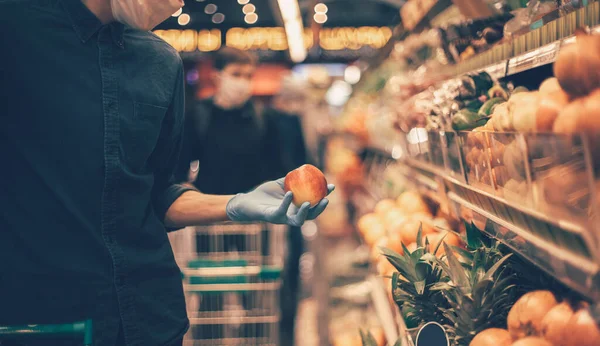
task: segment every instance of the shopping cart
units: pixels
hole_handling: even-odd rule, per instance
[[[286,226],[278,226],[262,224],[236,224],[230,223],[190,228],[187,240],[194,244],[186,252],[175,246],[175,255],[182,268],[190,328],[183,343],[187,346],[196,345],[279,345],[279,339],[281,273],[283,268]]]
[[[44,324],[34,325],[12,326],[0,326],[0,346],[3,340],[16,340],[31,339],[35,338],[39,339],[48,338],[74,338],[81,337],[84,346],[91,346],[93,338],[93,325],[91,320],[86,320],[86,321],[64,324]]]

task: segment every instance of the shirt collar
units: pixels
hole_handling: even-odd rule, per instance
[[[104,26],[99,19],[83,4],[82,0],[61,0],[62,3],[72,23],[73,28],[81,41],[85,43],[97,32]],[[122,48],[124,47],[123,40],[124,25],[118,22],[110,23],[112,37],[115,44]]]

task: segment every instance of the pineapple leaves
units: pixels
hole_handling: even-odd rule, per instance
[[[431,290],[436,290],[440,291],[449,290],[453,288],[454,287],[445,282],[439,282],[431,286]]]
[[[470,252],[460,247],[451,245],[451,248],[454,252],[459,254],[464,260],[471,261],[473,260],[473,254]]]
[[[418,295],[423,295],[426,287],[426,281],[424,280],[420,281],[418,281],[414,282],[414,285]]]
[[[409,249],[405,246],[404,242],[401,242],[402,250],[403,248],[403,253],[406,258],[407,254],[411,254],[410,253]]]
[[[400,255],[389,249],[385,248],[380,248],[381,252],[395,268],[399,272],[405,276],[409,275],[411,269],[409,265],[404,258]]]
[[[423,242],[422,235],[423,227],[422,222],[421,222],[418,230],[416,242],[417,246],[417,248],[422,248],[424,247]]]
[[[423,280],[430,274],[433,269],[431,264],[427,262],[423,261],[419,261],[415,266],[415,271],[417,275],[416,275],[419,280]]]
[[[362,341],[362,345],[365,346],[378,346],[377,342],[373,336],[370,332],[365,332],[362,330],[360,330],[360,333]]]
[[[465,288],[469,286],[469,279],[467,275],[462,267],[462,265],[450,248],[446,243],[443,243],[444,248],[446,253],[446,257],[448,262],[448,264],[451,270],[447,273],[448,275],[455,285],[462,289],[461,291]],[[438,262],[444,263],[443,262],[438,260]]]
[[[482,235],[480,231],[476,228],[473,222],[472,221],[469,225],[466,221],[465,223],[467,242],[467,247],[472,250],[474,250],[484,246],[484,244],[482,240]]]
[[[483,278],[483,280],[487,280],[492,279],[497,270],[502,266],[507,259],[511,257],[512,254],[509,254],[505,256],[493,265],[485,274]]]
[[[412,262],[412,263],[416,264],[421,261],[422,257],[424,254],[424,248],[420,247],[418,247],[414,252],[410,254],[410,258]]]
[[[392,283],[391,281],[392,287],[392,291],[396,289],[398,286],[399,275],[401,275],[397,272],[393,272],[392,277]]]
[[[435,247],[434,251],[433,252],[434,255],[437,254],[437,253],[441,245],[446,243],[444,243],[444,240],[448,233],[447,233],[443,235]]]

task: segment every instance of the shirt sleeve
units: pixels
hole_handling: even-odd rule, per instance
[[[183,64],[179,60],[179,67],[177,79],[170,107],[163,122],[159,139],[155,154],[156,161],[155,176],[155,182],[152,193],[152,201],[155,212],[161,221],[164,221],[167,211],[176,199],[178,199],[184,192],[196,190],[193,186],[186,184],[176,184],[177,180],[174,175],[179,161],[179,157],[182,147],[185,118],[184,109],[184,89]]]

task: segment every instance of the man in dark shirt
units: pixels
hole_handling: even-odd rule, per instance
[[[192,182],[201,192],[222,195],[248,190],[269,179],[277,178],[279,158],[276,151],[279,143],[271,120],[251,98],[252,90],[251,81],[256,68],[256,59],[252,54],[230,47],[224,47],[215,54],[213,62],[214,69],[213,78],[216,91],[213,97],[197,101],[186,115],[185,133],[182,153],[176,176],[181,180],[187,180],[191,162],[199,162],[199,168]]]
[[[324,199],[315,209],[290,207],[291,195],[283,191],[282,180],[266,183],[250,193],[233,196],[211,196],[171,182],[172,170],[178,159],[183,123],[183,66],[177,52],[152,34],[114,21],[114,0],[0,0],[0,44],[3,48],[0,58],[0,156],[2,163],[0,174],[0,325],[73,322],[90,318],[94,320],[94,345],[179,345],[188,325],[179,270],[175,263],[165,229],[219,221],[262,221],[298,225],[322,212],[328,202]],[[51,342],[45,345],[66,344]]]

